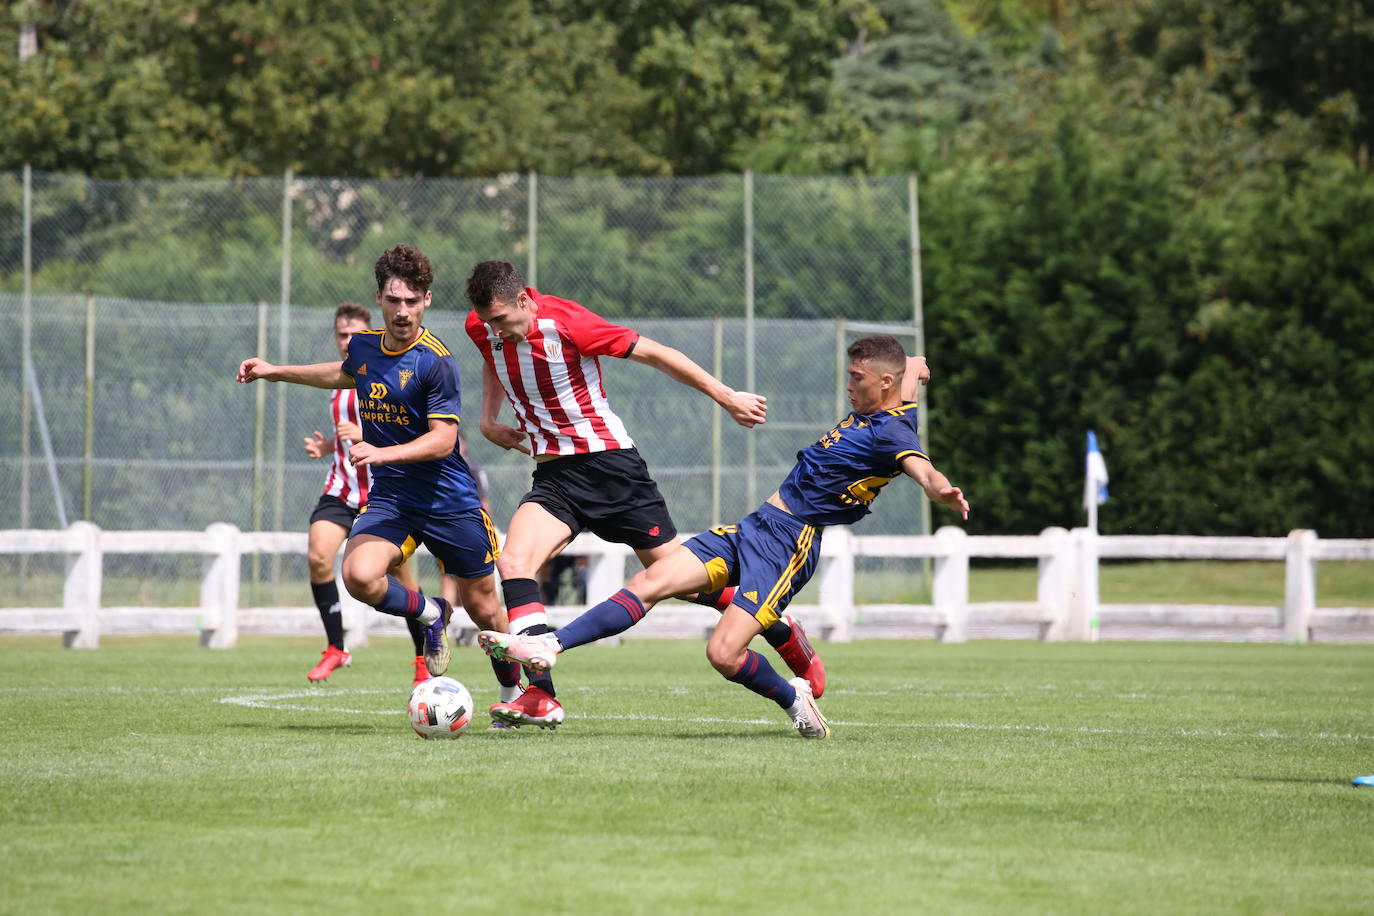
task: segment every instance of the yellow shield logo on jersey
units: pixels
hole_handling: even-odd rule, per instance
[[[384,383],[378,382],[370,383],[369,397],[374,400],[384,400],[388,392],[388,388]]]
[[[399,370],[399,378],[401,389],[404,390],[410,380],[413,376],[413,371],[407,369]]]

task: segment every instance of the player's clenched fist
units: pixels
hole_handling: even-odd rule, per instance
[[[250,383],[258,379],[269,379],[276,366],[258,357],[253,357],[243,361],[238,370],[236,380],[241,383]]]

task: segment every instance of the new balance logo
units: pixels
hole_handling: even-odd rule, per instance
[[[754,590],[744,592],[745,598],[752,603],[758,604],[758,593]]]

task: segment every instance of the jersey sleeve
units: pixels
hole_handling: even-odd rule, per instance
[[[566,332],[582,353],[591,356],[627,357],[640,336],[637,331],[612,323],[577,303],[568,303],[568,308],[563,320]]]
[[[921,447],[918,437],[915,412],[911,411],[898,416],[883,424],[875,438],[875,450],[878,456],[889,459],[898,466],[903,458],[914,455],[929,460],[928,456]]]
[[[436,357],[425,376],[427,386],[426,397],[426,418],[452,419],[456,422],[461,421],[461,405],[460,382],[457,361],[450,356]]]

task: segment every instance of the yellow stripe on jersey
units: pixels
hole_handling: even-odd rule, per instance
[[[450,414],[431,413],[426,415],[427,418],[450,419],[455,421],[461,423],[461,419],[458,415]]]
[[[902,451],[895,456],[895,460],[900,463],[905,457],[912,456],[918,457],[930,461],[929,456],[918,450],[911,449]]]
[[[889,415],[898,416],[903,414],[918,407],[917,402],[911,402],[886,411]]]
[[[797,540],[797,546],[787,567],[762,604],[755,616],[761,626],[766,629],[780,618],[775,608],[776,604],[791,588],[792,580],[805,564],[811,548],[816,528],[810,525],[805,525]]]
[[[403,556],[403,562],[408,561],[415,552],[418,546],[418,543],[413,535],[407,537],[405,541],[400,546]]]
[[[426,329],[420,337],[420,341],[424,343],[439,356],[447,356],[451,355],[445,346],[431,333]]]

